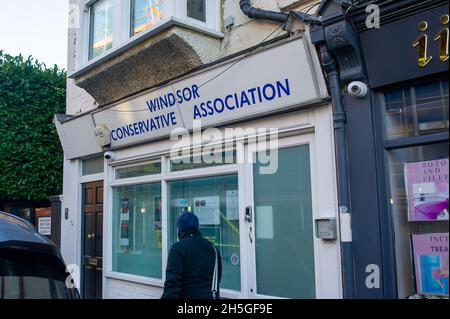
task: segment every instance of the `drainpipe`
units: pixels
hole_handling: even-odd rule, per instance
[[[251,0],[240,0],[239,5],[244,14],[251,18],[260,19],[264,19],[276,21],[280,22],[284,22],[288,19],[288,14],[284,13],[270,11],[257,8],[253,7],[251,3]]]
[[[346,123],[346,116],[343,103],[342,85],[338,68],[336,61],[330,53],[326,45],[320,45],[320,52],[322,65],[327,73],[330,92],[332,99],[334,129],[335,133],[336,158],[337,166],[338,199],[341,240],[341,253],[342,263],[343,293],[345,299],[355,299],[354,284],[354,275],[351,222],[351,215],[349,209],[350,205],[349,184],[349,179],[347,161],[347,149],[345,125]]]
[[[244,14],[251,18],[258,19],[264,19],[281,22],[287,22],[288,18],[291,16],[305,23],[313,25],[321,25],[321,17],[314,16],[303,12],[291,11],[289,14],[285,13],[277,12],[266,10],[261,9],[253,7],[250,0],[240,0],[239,5]]]
[[[327,45],[320,45],[320,52],[323,69],[327,70],[329,88],[332,99],[335,136],[336,155],[338,182],[338,196],[341,242],[341,248],[343,291],[344,299],[355,299],[355,294],[353,257],[351,223],[349,185],[349,181],[347,161],[347,150],[345,126],[346,122],[346,117],[343,104],[342,85],[339,71],[337,63],[329,51]],[[285,23],[285,29],[289,28],[288,23],[288,19],[292,18],[311,25],[322,25],[322,17],[313,16],[302,12],[296,12],[292,11],[288,14],[264,10],[256,8],[251,5],[251,0],[240,0],[240,7],[243,12],[251,18],[260,19],[266,19]]]

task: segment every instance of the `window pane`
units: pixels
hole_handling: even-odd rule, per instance
[[[90,47],[89,58],[91,59],[95,57],[104,53],[112,47],[113,35],[112,36],[113,22],[113,12],[114,0],[102,0],[95,3],[91,8],[90,31]]]
[[[124,168],[118,169],[116,171],[116,179],[122,179],[143,176],[152,175],[161,173],[161,162],[153,162],[155,163],[150,163],[142,165]]]
[[[405,177],[405,170],[410,171],[405,166],[406,163],[440,160],[448,158],[448,143],[438,143],[429,145],[392,150],[388,152],[390,189],[391,198],[389,199],[393,221],[395,234],[396,266],[397,270],[398,290],[398,297],[402,299],[407,297],[415,293],[414,271],[411,252],[410,235],[415,234],[436,233],[443,232],[448,233],[449,225],[448,221],[440,220],[432,222],[422,221],[408,221],[408,200]],[[440,175],[446,180],[446,189],[441,190],[448,196],[448,165],[446,169],[440,168]],[[445,187],[444,183],[439,182],[440,186]],[[448,217],[448,201],[447,203],[447,219]],[[411,180],[408,184],[412,184],[415,181]],[[414,194],[413,188],[409,190]],[[415,197],[410,197],[413,202]]]
[[[21,252],[17,250],[3,250],[0,255],[0,299],[63,299],[75,297],[66,286],[67,275],[65,266],[57,257],[47,254],[25,252]]]
[[[164,18],[163,11],[163,0],[133,0],[131,3],[131,35],[133,35],[150,28],[158,22]]]
[[[113,271],[162,279],[162,257],[161,253],[162,249],[161,234],[161,187],[160,183],[151,183],[147,184],[127,186],[114,188],[113,197]]]
[[[206,1],[204,0],[187,0],[187,16],[194,19],[201,21],[206,22]]]
[[[222,263],[223,269],[220,287],[240,291],[240,252],[239,229],[238,190],[238,179],[236,175],[221,176],[168,182],[169,218],[169,233],[170,247],[178,240],[176,223],[179,216],[186,211],[190,211],[196,214],[199,219],[200,227],[200,231],[204,237],[213,242],[218,248],[222,257]]]
[[[82,161],[82,175],[84,176],[94,174],[103,173],[104,169],[104,161],[103,157],[98,157],[91,159]]]
[[[215,154],[210,156],[204,152],[204,155],[197,155],[181,159],[171,160],[171,171],[179,171],[183,170],[203,168],[207,167],[211,167],[236,163],[236,151],[226,151],[215,156]]]
[[[256,267],[257,291],[260,294],[292,298],[315,298],[315,280],[312,209],[309,146],[305,145],[291,148],[280,149],[278,155],[278,171],[273,174],[260,174],[260,164],[258,158],[254,165],[254,184]]]
[[[448,80],[435,82],[408,87],[404,89],[386,92],[384,95],[385,103],[385,118],[386,134],[388,139],[416,136],[446,131],[449,126],[449,97]]]

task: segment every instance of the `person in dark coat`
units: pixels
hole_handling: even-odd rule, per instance
[[[181,215],[177,222],[179,241],[172,246],[169,253],[166,272],[166,278],[164,286],[164,292],[161,299],[213,299],[212,286],[213,276],[216,259],[215,246],[209,241],[204,238],[199,230],[199,222],[197,217],[193,213],[187,212]],[[216,247],[218,264],[218,285],[220,282],[222,270],[221,257],[218,249]],[[219,298],[219,291],[217,291],[216,298]]]

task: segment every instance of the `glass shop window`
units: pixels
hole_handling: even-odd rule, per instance
[[[123,179],[137,177],[152,175],[159,174],[161,173],[161,162],[159,161],[155,161],[157,162],[153,162],[141,165],[122,168],[116,170],[116,179]]]
[[[237,154],[235,150],[228,150],[230,151],[218,152],[215,154],[210,154],[204,150],[201,154],[196,155],[192,155],[189,157],[185,157],[175,158],[170,161],[170,167],[172,172],[195,169],[233,164],[237,163]]]
[[[448,296],[449,255],[448,257],[449,207],[448,203],[449,193],[448,179],[449,173],[449,151],[448,142],[388,150],[388,161],[390,189],[390,202],[395,234],[395,248],[398,285],[398,297],[402,299],[412,296],[416,298],[422,298],[426,296]]]
[[[82,161],[82,176],[103,173],[104,169],[104,160],[103,156],[99,157],[98,157]]]
[[[113,264],[112,271],[149,277],[158,279],[162,279],[162,239],[161,216],[162,212],[161,197],[161,184],[159,182],[138,185],[134,185],[115,187],[113,193]]]
[[[240,291],[240,253],[239,220],[238,178],[237,174],[229,175],[173,181],[168,183],[169,230],[169,248],[178,240],[177,227],[176,223],[178,218],[182,213],[189,212],[196,214],[199,220],[200,228],[203,237],[213,242],[220,251],[223,269],[222,273],[221,288]]]
[[[406,88],[384,92],[384,101],[385,108],[384,113],[385,129],[386,139],[393,139],[418,136],[446,131],[449,127],[449,83],[447,79],[440,81],[412,86]]]

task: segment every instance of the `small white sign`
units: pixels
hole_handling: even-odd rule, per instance
[[[256,218],[258,222],[256,224],[256,237],[260,239],[273,239],[274,235],[273,228],[273,206],[256,206]]]
[[[200,225],[220,225],[220,196],[209,196],[207,197],[198,197],[194,198],[194,214],[198,217]]]
[[[43,235],[51,235],[51,217],[42,217],[38,218],[38,232]]]
[[[236,190],[229,190],[231,191],[226,191],[226,212],[227,220],[239,220],[239,210],[238,191]]]

